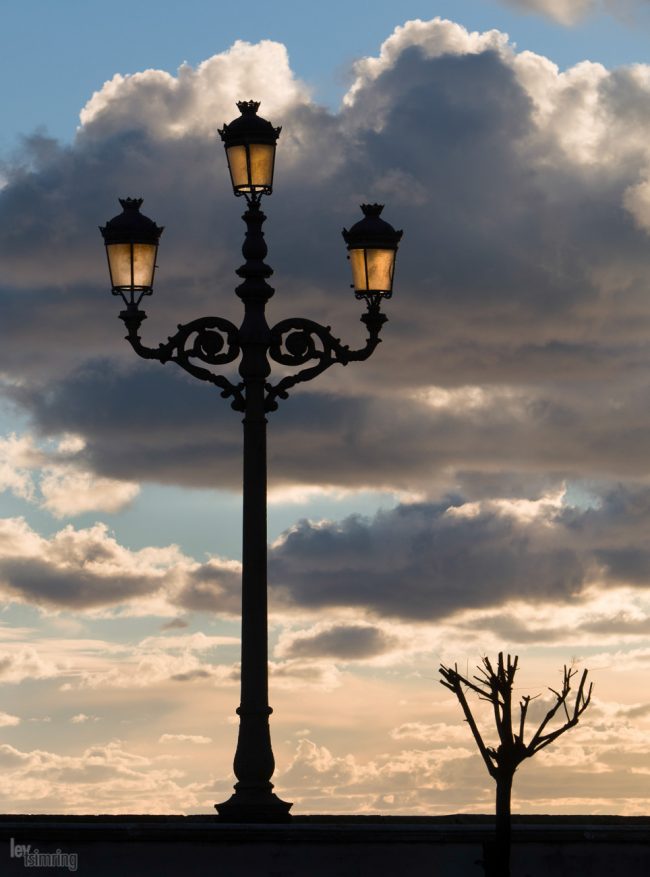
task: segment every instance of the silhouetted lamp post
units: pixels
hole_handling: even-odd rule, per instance
[[[264,309],[274,290],[267,282],[273,270],[263,261],[268,252],[261,227],[266,217],[260,208],[261,197],[272,193],[276,141],[281,131],[257,115],[258,102],[238,102],[241,115],[219,132],[225,147],[234,194],[246,198],[246,234],[242,250],[245,262],[236,272],[243,282],[235,288],[246,309],[240,328],[222,317],[203,317],[178,327],[177,333],[154,349],[142,344],[138,331],[147,314],[139,307],[143,296],[152,294],[156,255],[162,227],[140,213],[141,199],[119,199],[124,211],[100,228],[106,246],[113,294],[121,296],[126,308],[119,313],[128,330],[127,339],[139,357],[177,364],[195,377],[216,384],[224,398],[230,398],[233,409],[244,413],[242,602],[240,723],[233,769],[238,780],[230,800],[216,806],[221,819],[232,822],[287,820],[291,804],[281,800],[272,792],[274,765],[269,726],[268,684],[266,476],[266,417],[298,382],[310,380],[333,365],[368,359],[379,343],[379,333],[386,318],[380,311],[381,299],[391,295],[396,252],[402,233],[380,218],[381,205],[361,205],[365,217],[343,233],[350,254],[356,298],[366,300],[366,312],[360,317],[369,333],[364,346],[353,351],[332,335],[329,328],[307,319],[288,318],[269,328]],[[299,369],[271,384],[269,358],[283,366]],[[213,371],[240,358],[238,383]]]

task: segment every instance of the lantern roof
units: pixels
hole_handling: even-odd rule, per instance
[[[401,230],[397,231],[391,224],[382,219],[380,215],[385,205],[376,204],[362,204],[361,209],[365,217],[356,223],[348,230],[344,228],[342,233],[348,249],[357,248],[396,249],[403,234]]]
[[[223,129],[219,129],[219,134],[226,148],[239,145],[247,145],[253,143],[275,145],[281,131],[281,127],[275,127],[267,120],[257,115],[257,111],[260,105],[259,101],[241,101],[236,104],[241,115],[228,124],[224,123]]]
[[[143,202],[143,198],[126,198],[118,200],[124,211],[110,220],[100,229],[106,245],[125,243],[157,244],[164,228],[158,225],[148,217],[140,213],[140,207]]]

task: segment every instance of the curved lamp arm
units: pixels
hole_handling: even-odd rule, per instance
[[[128,333],[126,337],[135,352],[142,358],[157,360],[164,364],[169,361],[174,362],[196,378],[213,383],[221,389],[221,396],[225,398],[233,397],[232,407],[236,410],[244,411],[245,405],[242,383],[234,384],[225,376],[213,374],[210,370],[197,365],[196,361],[213,366],[222,365],[236,360],[240,356],[239,331],[235,325],[226,319],[218,317],[203,317],[186,324],[179,324],[177,333],[156,348],[150,348],[142,343],[139,334],[141,324],[147,315],[135,305],[128,305],[119,315],[125,324]]]
[[[281,364],[295,367],[311,362],[315,364],[296,373],[283,378],[276,385],[266,384],[267,393],[265,407],[266,411],[275,411],[278,406],[277,399],[288,399],[288,390],[298,383],[310,380],[336,363],[346,366],[349,362],[365,360],[372,354],[380,342],[379,333],[387,318],[379,309],[379,300],[368,302],[368,311],[359,318],[367,326],[368,334],[364,347],[352,350],[331,334],[331,327],[325,327],[311,320],[300,318],[290,318],[279,322],[271,330],[270,358]]]

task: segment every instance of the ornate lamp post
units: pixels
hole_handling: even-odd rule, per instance
[[[106,246],[113,294],[121,296],[126,308],[119,313],[128,331],[127,339],[139,357],[177,364],[196,378],[216,384],[224,398],[232,399],[231,408],[244,413],[242,602],[240,723],[234,763],[235,791],[228,801],[215,805],[222,820],[232,822],[287,821],[291,804],[280,800],[271,789],[274,764],[269,725],[268,684],[266,465],[266,417],[297,383],[310,380],[333,365],[368,359],[380,342],[379,334],[386,317],[380,312],[380,299],[391,296],[395,255],[402,234],[380,218],[381,205],[361,205],[365,217],[343,233],[350,254],[356,298],[365,300],[367,308],[361,319],[369,333],[364,346],[353,351],[332,335],[329,328],[304,318],[286,318],[270,329],[265,316],[265,305],[275,291],[267,282],[273,271],[263,260],[268,252],[261,227],[266,218],[260,207],[261,197],[272,193],[275,147],[280,130],[257,115],[258,102],[238,102],[241,115],[219,132],[225,147],[234,194],[246,198],[246,234],[242,250],[245,262],[236,272],[243,281],[235,290],[246,310],[240,328],[222,317],[203,317],[178,327],[177,333],[154,349],[141,342],[139,331],[146,314],[139,306],[143,296],[152,294],[157,245],[163,229],[140,213],[141,199],[119,199],[124,211],[100,228]],[[273,384],[268,381],[271,370],[269,360],[299,369]],[[240,382],[235,383],[212,369],[239,360]]]

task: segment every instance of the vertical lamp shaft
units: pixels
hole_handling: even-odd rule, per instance
[[[288,819],[291,804],[281,800],[274,794],[271,779],[275,767],[269,727],[268,680],[267,546],[267,472],[265,386],[270,370],[267,354],[270,343],[270,332],[265,315],[265,304],[274,291],[265,280],[273,272],[264,262],[267,251],[262,228],[265,217],[257,202],[251,202],[244,216],[247,232],[242,251],[246,262],[237,272],[244,282],[236,289],[245,306],[245,315],[239,334],[242,356],[240,372],[245,388],[243,487],[242,616],[241,641],[241,701],[238,710],[240,722],[234,768],[237,780],[234,793],[229,800],[216,806],[221,819],[235,821],[283,821]]]

